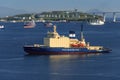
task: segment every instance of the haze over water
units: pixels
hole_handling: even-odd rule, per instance
[[[97,80],[119,80],[120,78],[120,73],[119,69],[120,65],[120,37],[120,23],[112,23],[108,22],[104,24],[106,25],[100,26],[93,26],[86,24],[84,24],[84,36],[86,40],[86,41],[90,42],[91,45],[99,45],[107,47],[112,49],[112,53],[102,54],[81,55],[66,55],[60,56],[62,55],[50,56],[28,56],[24,55],[26,54],[23,50],[23,46],[26,44],[42,43],[43,42],[42,37],[46,36],[46,32],[52,30],[52,28],[45,27],[42,23],[37,23],[36,27],[32,29],[24,29],[23,26],[24,23],[0,23],[1,24],[5,25],[5,29],[4,30],[0,30],[0,78],[2,80]],[[52,23],[57,25],[57,31],[62,35],[68,35],[69,31],[70,30],[75,30],[78,38],[80,37],[80,24],[82,23],[76,22],[71,22],[69,23]]]

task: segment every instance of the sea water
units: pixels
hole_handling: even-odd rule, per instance
[[[10,23],[6,22],[4,23],[0,23],[1,24],[5,26],[5,30],[0,30],[0,80],[120,80],[120,29],[120,23],[118,22],[116,23],[108,22],[101,26],[95,26],[89,25],[84,23],[84,29],[83,27],[84,37],[88,43],[89,41],[91,45],[95,45],[104,46],[108,48],[112,49],[112,53],[100,54],[78,55],[66,55],[42,56],[26,56],[26,54],[23,49],[23,46],[27,44],[41,44],[43,43],[43,39],[48,31],[52,31],[52,27],[45,27],[43,23],[38,22],[35,24],[37,24],[35,28],[28,29],[24,29],[23,27],[24,23]],[[69,31],[71,30],[75,31],[76,35],[76,37],[80,39],[80,30],[81,22],[69,22],[65,23],[54,23],[57,27],[57,32],[61,34],[62,35],[68,36],[69,35]]]

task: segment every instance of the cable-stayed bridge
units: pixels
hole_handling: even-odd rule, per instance
[[[96,15],[102,15],[103,16],[103,20],[105,23],[106,19],[106,16],[110,14],[112,15],[112,21],[115,22],[117,21],[117,15],[120,15],[120,12],[116,12],[118,11],[114,12],[91,12],[91,14]]]

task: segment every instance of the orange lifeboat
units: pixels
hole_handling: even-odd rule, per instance
[[[71,44],[72,47],[78,47],[78,44]]]
[[[71,47],[85,47],[85,45],[81,43],[77,44],[71,44]]]
[[[84,47],[85,45],[81,43],[77,45],[80,47]]]

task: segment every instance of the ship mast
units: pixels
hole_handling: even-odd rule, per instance
[[[84,41],[83,30],[83,24],[81,24],[81,41]]]
[[[54,26],[54,33],[58,32],[56,30],[56,26],[54,24],[53,28]]]

